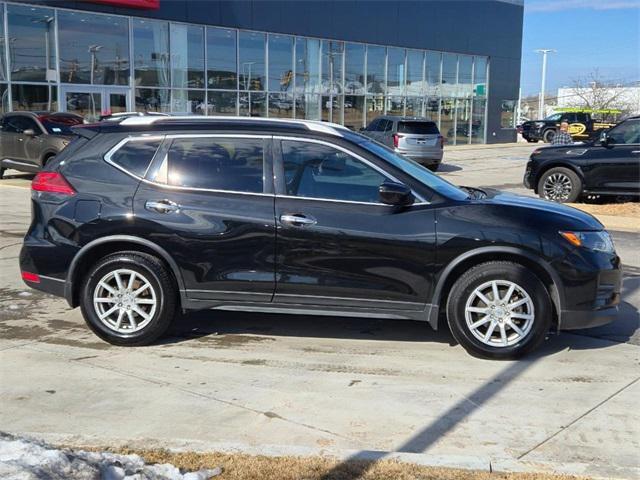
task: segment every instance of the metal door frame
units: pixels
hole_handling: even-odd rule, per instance
[[[67,112],[66,95],[68,93],[97,93],[101,95],[101,102],[99,114],[103,114],[106,110],[110,109],[109,94],[120,94],[125,95],[126,101],[126,111],[132,111],[131,104],[131,89],[128,87],[103,85],[105,86],[73,84],[61,84],[59,96],[59,111]]]

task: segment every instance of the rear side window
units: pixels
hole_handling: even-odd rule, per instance
[[[168,152],[166,160],[160,169],[156,177],[156,181],[174,186],[254,193],[263,193],[263,159],[264,151],[262,139],[240,138],[204,138],[181,138],[173,140]]]
[[[410,122],[399,122],[398,127],[398,133],[427,135],[430,134],[439,134],[438,128],[434,122],[417,122],[414,121]]]
[[[143,177],[154,155],[160,144],[160,139],[132,140],[126,143],[110,156],[110,161],[131,173]]]

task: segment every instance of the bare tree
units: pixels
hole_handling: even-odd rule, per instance
[[[605,119],[613,119],[617,116],[625,117],[638,108],[638,99],[631,96],[628,90],[621,85],[601,77],[598,68],[585,77],[573,80],[573,85],[570,89],[570,99],[565,103],[570,107],[580,108],[599,111],[616,110],[621,113],[601,113]]]

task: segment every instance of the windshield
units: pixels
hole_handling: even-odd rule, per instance
[[[39,119],[49,134],[60,135],[73,135],[71,128],[72,127],[83,123],[83,118],[75,115],[54,115],[47,117],[42,117]]]
[[[466,192],[434,174],[430,170],[414,161],[406,158],[397,154],[392,150],[385,146],[373,141],[367,141],[359,144],[359,146],[384,159],[391,164],[417,180],[424,185],[441,195],[454,200],[464,200],[470,198]]]
[[[553,114],[545,118],[545,120],[552,121],[559,121],[562,115],[561,113],[555,113],[557,114]]]

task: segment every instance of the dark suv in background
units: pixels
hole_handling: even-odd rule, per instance
[[[378,142],[339,126],[314,122],[276,119],[136,117],[75,128],[78,138],[48,165],[32,181],[33,218],[20,254],[21,276],[29,286],[64,297],[72,307],[80,306],[87,324],[100,337],[119,346],[149,344],[165,332],[179,310],[220,308],[253,311],[359,316],[425,321],[435,328],[445,321],[458,341],[471,353],[490,358],[515,358],[539,346],[550,328],[569,329],[601,325],[615,318],[621,283],[620,262],[609,236],[598,221],[586,213],[549,202],[486,190],[456,187]]]
[[[385,115],[377,118],[370,123],[361,133],[391,148],[396,152],[425,166],[433,171],[437,170],[442,161],[444,140],[435,122],[422,117],[410,117]]]
[[[38,172],[54,156],[67,146],[73,137],[71,127],[82,124],[84,120],[81,116],[69,113],[33,112],[11,112],[0,117],[0,178],[2,178],[6,169],[12,169],[27,172]]]
[[[543,198],[561,203],[578,201],[582,196],[589,195],[612,196],[640,196],[640,117],[631,117],[610,130],[602,132],[598,140],[580,144],[543,147],[535,150],[531,155],[525,171],[524,186],[533,190]]]

